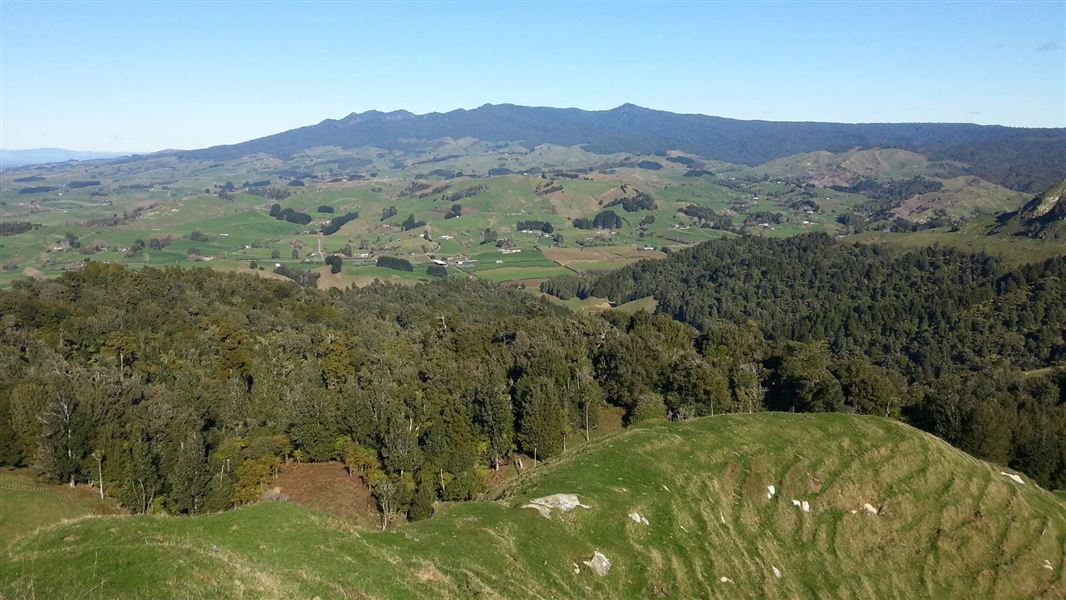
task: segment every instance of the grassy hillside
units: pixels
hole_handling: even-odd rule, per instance
[[[838,235],[856,230],[854,216],[862,216],[865,228],[883,229],[897,217],[914,222],[956,223],[1021,207],[1028,196],[965,173],[965,166],[897,148],[810,152],[786,156],[752,168],[677,152],[596,154],[584,148],[544,144],[533,148],[461,138],[397,149],[317,147],[285,157],[250,156],[217,162],[160,155],[138,159],[40,166],[0,172],[0,220],[10,227],[0,232],[0,288],[20,279],[53,277],[91,261],[123,264],[133,267],[177,265],[225,270],[272,269],[278,264],[297,271],[319,270],[327,254],[342,257],[343,273],[318,281],[322,288],[367,284],[378,278],[410,282],[429,279],[425,269],[433,259],[451,259],[453,276],[466,272],[483,279],[520,282],[565,274],[570,270],[607,270],[621,267],[643,248],[677,248],[740,233],[784,237],[816,230]],[[382,272],[373,266],[380,255],[405,257],[416,265],[412,273]],[[578,219],[590,220],[605,209],[622,217],[615,229],[580,229]],[[623,250],[600,260],[556,259],[551,252],[569,253],[607,247]],[[302,225],[269,216],[272,204],[304,214],[310,222]],[[330,219],[355,212],[360,215],[322,238],[317,233]],[[553,235],[543,236],[518,225],[532,220],[550,223]],[[618,205],[641,194],[654,198],[653,205]],[[486,229],[506,248],[485,242]],[[424,225],[406,229],[401,226],[408,217]]]
[[[1001,235],[987,235],[993,221],[986,220],[973,222],[957,230],[950,228],[939,228],[907,233],[899,233],[880,231],[872,231],[850,236],[846,239],[856,242],[882,244],[907,250],[937,245],[955,248],[967,252],[982,252],[1001,258],[1006,264],[1015,265],[1038,262],[1066,254],[1066,244],[1059,243],[1019,236]]]
[[[832,185],[847,185],[861,178],[882,180],[907,179],[919,175],[932,176],[939,173],[943,167],[929,161],[924,155],[900,149],[876,149],[854,150],[834,153],[825,150],[788,156],[771,161],[750,169],[753,174],[776,178],[796,178],[827,186]]]
[[[838,235],[855,231],[854,216],[865,218],[864,228],[884,229],[896,217],[915,222],[956,223],[1021,207],[1028,196],[966,173],[966,166],[898,148],[854,149],[840,152],[818,151],[786,156],[752,168],[679,152],[595,154],[586,148],[545,144],[528,148],[516,143],[491,143],[466,137],[391,149],[364,146],[356,148],[316,147],[285,157],[249,156],[217,162],[162,154],[144,158],[31,167],[0,172],[0,219],[9,227],[0,233],[0,288],[20,279],[53,277],[91,261],[124,264],[132,267],[182,265],[225,270],[274,269],[277,263],[300,272],[320,269],[327,254],[343,257],[343,273],[319,281],[320,288],[367,284],[378,278],[411,282],[430,279],[424,268],[434,259],[451,259],[453,275],[467,274],[495,281],[526,281],[579,271],[618,269],[644,248],[682,247],[740,232],[781,238],[815,230]],[[566,253],[606,247],[627,251],[597,260],[556,261],[551,251]],[[416,265],[413,273],[381,272],[372,266],[380,255],[405,257]],[[622,223],[610,230],[577,228],[578,219],[590,220],[605,209],[619,214]],[[269,216],[272,204],[304,214],[310,222],[302,225]],[[317,234],[330,219],[354,212],[360,215],[321,239]],[[518,225],[532,220],[550,223],[553,235],[543,236]],[[652,206],[616,204],[641,193],[655,198]],[[508,250],[484,242],[486,229]],[[408,216],[425,225],[402,229]]]
[[[85,487],[71,488],[64,486],[39,483],[30,473],[21,471],[1,471],[0,477],[0,548],[5,548],[21,536],[29,534],[39,528],[49,526],[68,519],[73,519],[88,515],[115,514],[118,510],[112,501],[99,499],[96,491]]]
[[[894,214],[912,221],[923,222],[942,214],[952,218],[963,220],[978,215],[994,215],[1005,211],[1017,209],[1027,200],[1028,196],[971,176],[963,176],[940,180],[944,187],[940,191],[916,195],[905,200],[893,210]]]
[[[289,503],[269,503],[199,518],[99,518],[61,525],[16,543],[0,563],[0,594],[9,597],[290,597],[353,598],[467,597],[914,598],[1061,598],[1065,590],[1066,503],[1024,479],[1021,483],[919,431],[886,419],[827,414],[795,415],[764,413],[645,425],[584,447],[513,481],[495,500],[447,505],[433,518],[380,533],[360,530]],[[586,507],[545,518],[522,504],[556,493],[575,493]],[[584,563],[598,550],[612,562],[608,574],[599,577]],[[808,503],[809,513],[792,502]]]

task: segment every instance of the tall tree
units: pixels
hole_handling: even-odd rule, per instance
[[[513,449],[514,439],[514,415],[511,398],[502,374],[497,370],[490,370],[486,375],[484,380],[474,391],[474,402],[477,408],[477,419],[486,441],[487,456],[494,469],[499,469],[500,461]]]
[[[543,376],[534,375],[521,377],[516,386],[516,394],[520,413],[517,439],[524,451],[539,458],[546,458],[562,453],[564,442],[564,433],[567,426],[567,414],[562,399],[562,395],[553,380]]]
[[[73,487],[77,478],[84,476],[82,460],[90,453],[89,425],[82,410],[73,385],[64,382],[52,388],[48,402],[40,416],[41,428],[38,449],[35,462],[37,468],[54,480],[67,482]]]
[[[168,477],[170,488],[167,499],[167,508],[174,512],[186,514],[199,512],[203,505],[203,500],[210,477],[207,466],[204,441],[200,432],[194,431],[189,433],[177,448],[174,466]]]

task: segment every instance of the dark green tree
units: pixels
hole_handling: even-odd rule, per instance
[[[433,516],[434,510],[434,505],[437,499],[437,492],[434,474],[423,469],[419,473],[417,477],[417,484],[408,514],[408,518],[413,521],[427,519]]]
[[[567,427],[567,413],[562,398],[562,394],[553,380],[544,376],[534,375],[521,377],[516,386],[516,395],[519,411],[517,440],[524,452],[539,458],[547,458],[561,453],[563,449],[565,431]]]
[[[168,479],[170,490],[167,496],[167,509],[175,513],[188,514],[199,512],[203,507],[203,499],[208,487],[210,475],[207,469],[207,460],[203,438],[200,433],[195,431],[188,434],[175,450],[174,467],[169,471]]]
[[[486,451],[488,460],[494,469],[498,469],[501,461],[514,447],[514,415],[511,398],[502,373],[491,369],[474,393],[474,402],[477,408],[477,421],[486,440]]]
[[[342,266],[342,261],[340,257],[335,255],[330,255],[325,258],[325,262],[330,268],[330,274],[337,274],[341,272]]]

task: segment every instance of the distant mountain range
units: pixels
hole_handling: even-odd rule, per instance
[[[416,115],[406,111],[353,113],[339,120],[335,119],[236,144],[176,153],[180,156],[209,160],[226,160],[260,152],[283,157],[317,146],[402,148],[423,147],[434,139],[471,137],[490,142],[520,142],[530,147],[542,144],[583,145],[587,151],[599,153],[648,153],[675,149],[715,160],[752,165],[799,153],[820,150],[841,151],[853,148],[902,148],[922,153],[932,159],[964,162],[969,172],[1013,189],[1037,193],[1066,176],[1066,128],[1044,129],[938,123],[877,124],[749,121],[694,114],[679,114],[626,104],[606,111],[487,104],[476,109]]]
[[[78,151],[59,148],[38,148],[34,149],[10,150],[0,149],[0,168],[10,168],[69,161],[70,160],[84,160],[107,159],[131,155],[131,152],[112,152]]]

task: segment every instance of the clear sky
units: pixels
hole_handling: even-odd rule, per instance
[[[840,121],[943,121],[1049,127],[1066,127],[1066,2],[752,3],[602,3],[524,2],[496,3],[188,2],[184,3],[20,2],[0,0],[0,148],[62,147],[85,150],[146,151],[232,143],[369,109],[432,112],[497,103],[605,109],[629,102],[653,108],[748,119]]]

